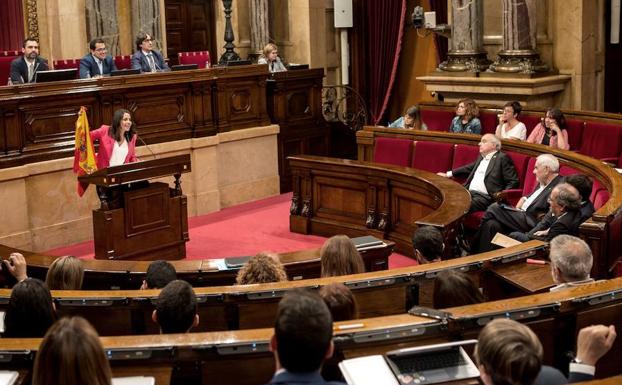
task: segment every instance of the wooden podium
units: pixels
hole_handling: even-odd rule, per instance
[[[138,260],[155,260],[160,259],[175,260],[184,258],[186,254],[185,243],[189,240],[187,218],[187,198],[182,194],[180,178],[182,173],[191,172],[190,154],[171,157],[131,163],[107,168],[77,178],[80,182],[95,185],[101,202],[100,208],[93,211],[93,222],[95,253],[95,259]],[[160,182],[149,183],[150,179],[175,176],[175,188],[170,188],[168,184]]]

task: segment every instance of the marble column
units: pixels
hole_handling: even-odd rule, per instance
[[[162,51],[162,33],[160,16],[164,13],[160,11],[160,4],[159,0],[131,0],[132,30],[133,41],[139,32],[144,32],[149,34],[154,40],[154,45],[157,50]]]
[[[477,73],[486,69],[490,63],[483,48],[483,1],[461,0],[452,0],[452,32],[450,42],[450,49],[448,53],[448,60],[439,65],[439,69],[443,71],[456,72],[470,72]]]
[[[528,74],[549,72],[550,68],[540,60],[539,54],[536,50],[537,16],[537,0],[503,0],[503,47],[494,63],[490,65],[489,70],[494,72],[503,73],[519,73]]]
[[[251,21],[251,53],[261,53],[265,44],[266,44],[270,41],[269,32],[269,21],[268,0],[250,0],[250,7],[251,11],[250,15]]]
[[[119,42],[119,34],[117,16],[116,0],[86,0],[85,4],[86,8],[87,38],[87,42],[97,37],[103,38],[106,42],[109,54],[113,56],[120,55],[121,53]]]

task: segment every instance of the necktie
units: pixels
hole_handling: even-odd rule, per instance
[[[97,59],[96,59],[99,71],[99,74],[102,75],[103,75],[103,62],[101,60]]]
[[[151,72],[155,72],[155,64],[154,60],[153,55],[154,54],[151,53],[147,54],[149,64],[151,71]]]
[[[28,82],[32,82],[33,77],[34,75],[34,63],[28,63]]]

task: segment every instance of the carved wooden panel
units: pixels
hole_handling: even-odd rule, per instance
[[[147,232],[170,227],[169,206],[169,191],[167,185],[160,185],[160,187],[126,192],[124,197],[125,207],[125,223],[126,227],[125,235],[128,237],[143,234]]]
[[[334,177],[326,176],[316,176],[313,180],[313,192],[314,200],[313,215],[319,218],[323,218],[361,225],[365,224],[367,209],[367,195],[368,183],[364,181],[343,178],[338,176]]]
[[[218,48],[216,44],[216,18],[214,13],[215,5],[213,0],[165,0],[165,14],[167,38],[167,52],[172,64],[178,64],[178,52],[205,51],[210,51],[212,62],[217,62]]]

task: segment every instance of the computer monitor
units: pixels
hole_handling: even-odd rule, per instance
[[[171,68],[172,71],[191,70],[192,70],[198,69],[198,64],[194,63],[196,64],[185,64],[173,65]]]
[[[230,61],[226,62],[225,66],[235,66],[248,65],[252,64],[251,60],[239,60],[235,61]]]
[[[140,69],[119,69],[121,70],[112,71],[110,72],[110,76],[120,76],[131,75],[140,74]]]
[[[74,68],[70,69],[53,70],[41,71],[37,71],[35,75],[37,83],[49,82],[58,81],[68,80],[72,80],[76,79],[77,69]]]
[[[293,63],[288,65],[285,67],[289,70],[298,70],[309,69],[309,64],[297,64]]]

